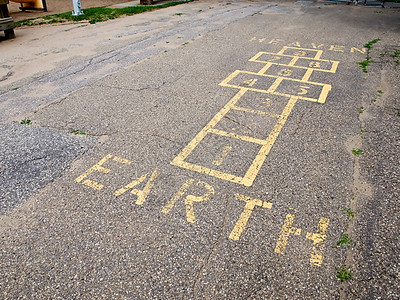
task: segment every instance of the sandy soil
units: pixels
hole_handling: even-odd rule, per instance
[[[73,9],[73,4],[72,0],[46,0],[47,7],[49,12],[45,13],[40,11],[27,11],[23,12],[19,10],[20,3],[10,2],[8,8],[11,16],[15,21],[42,16],[42,15],[60,13],[74,10]],[[129,2],[129,0],[81,0],[81,8],[100,7],[105,7],[121,3]]]

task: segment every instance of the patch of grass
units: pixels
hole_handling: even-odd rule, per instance
[[[33,124],[32,123],[31,120],[27,119],[25,119],[21,121],[20,124],[29,125]]]
[[[364,111],[363,107],[359,107],[358,109],[358,113],[360,113],[360,114],[364,112]]]
[[[365,130],[363,129],[361,129],[359,134],[361,135],[365,133]]]
[[[377,93],[379,94],[383,94],[383,91],[382,90],[378,90]]]
[[[382,39],[377,38],[379,39],[376,39],[372,40],[364,45],[364,47],[368,49],[369,50],[371,50],[373,45],[380,41]]]
[[[376,102],[378,100],[374,99],[371,99],[371,102]]]
[[[344,265],[343,265],[339,268],[337,268],[337,278],[342,282],[344,282],[350,280],[352,277],[352,273],[350,269],[348,269],[348,267]]]
[[[14,87],[16,88],[12,88],[11,91],[15,91],[19,89],[19,87]]]
[[[347,246],[345,247],[349,248],[356,243],[352,240],[348,234],[343,234],[339,240],[336,245],[332,246],[333,248],[337,248],[343,246]]]
[[[389,56],[393,58],[399,58],[400,56],[400,50],[396,49],[394,49],[394,54],[390,54]]]
[[[370,63],[374,63],[375,62],[371,60],[371,57],[369,57],[369,51],[374,47],[371,47],[382,39],[377,38],[379,39],[376,39],[372,40],[364,45],[364,49],[365,47],[367,50],[367,56],[365,60],[361,62],[357,62],[358,66],[359,64],[361,68],[364,73],[368,73],[367,68],[368,67]]]
[[[186,42],[181,45],[185,45],[184,46],[190,43],[188,42]]]
[[[69,133],[72,133],[76,135],[86,135],[88,134],[80,130],[73,130]]]
[[[353,220],[355,216],[355,212],[352,209],[348,208],[349,209],[344,209],[344,211],[346,215],[347,216],[349,221],[352,221]],[[354,196],[352,196],[352,200],[354,200]]]
[[[35,25],[43,23],[60,23],[68,21],[78,22],[87,20],[91,24],[117,18],[123,15],[132,15],[145,12],[169,7],[194,1],[195,0],[186,0],[182,1],[176,1],[158,5],[152,6],[138,6],[119,8],[113,8],[95,7],[82,10],[84,14],[77,16],[73,16],[70,11],[64,13],[48,15],[37,18],[33,18],[19,21],[15,23],[15,27]]]
[[[176,13],[175,15],[179,16],[183,15],[183,13]]]
[[[352,151],[353,154],[358,156],[359,155],[363,154],[363,150],[359,148],[357,149],[353,148]]]
[[[362,69],[362,70],[364,73],[368,73],[367,68],[368,67],[370,63],[374,63],[374,61],[372,61],[370,57],[366,57],[366,60],[365,60],[361,62],[357,62],[357,64],[359,64]]]

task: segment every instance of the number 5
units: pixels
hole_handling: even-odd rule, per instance
[[[303,86],[301,86],[299,87],[300,91],[296,93],[299,95],[304,95],[308,93],[308,89],[311,87]]]

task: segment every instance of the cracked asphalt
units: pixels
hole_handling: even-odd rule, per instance
[[[400,163],[400,108],[399,91],[400,12],[398,8],[365,7],[318,1],[210,1],[194,2],[144,14],[91,25],[84,23],[17,29],[15,40],[1,41],[0,48],[6,49],[0,60],[0,296],[5,299],[101,299],[400,299],[399,229]],[[32,49],[31,63],[42,68],[26,69],[23,46]],[[30,119],[30,125],[19,123]],[[367,68],[363,73],[360,62]]]

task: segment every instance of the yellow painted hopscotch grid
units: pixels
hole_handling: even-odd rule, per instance
[[[220,85],[239,89],[238,93],[227,103],[178,155],[173,160],[170,164],[246,186],[251,186],[290,114],[298,100],[305,100],[315,102],[324,103],[332,85],[313,82],[308,81],[313,71],[335,73],[337,69],[338,61],[333,61],[320,59],[323,50],[308,49],[289,47],[283,47],[278,53],[260,52],[249,60],[255,62],[265,63],[264,67],[257,73],[237,70],[220,83]],[[192,163],[185,161],[201,141],[205,138],[207,134],[213,134],[257,144],[262,146],[243,177],[221,171],[208,167]],[[266,139],[259,139],[252,137],[229,132],[215,128],[216,126],[230,110],[236,110],[265,115],[276,119],[275,125]],[[267,112],[241,107],[236,105],[240,98],[249,90],[273,95],[284,96],[289,99],[281,114],[274,114]],[[265,89],[256,88],[257,79],[246,80],[242,86],[228,83],[236,78],[239,74],[246,74],[265,77],[274,79],[273,83]],[[281,74],[275,75],[264,74],[274,65],[295,68],[304,69],[305,73],[302,79],[298,79],[286,78],[292,74],[290,69],[281,69]],[[299,84],[293,94],[277,92],[278,87],[285,81],[292,83]],[[218,167],[224,158],[228,155],[229,146],[226,145],[221,156],[216,158],[212,164]],[[309,97],[305,96],[311,87],[317,87],[321,89],[317,98]],[[264,53],[273,57],[268,61],[264,61],[258,60]],[[310,62],[308,67],[300,66],[295,65],[301,60]],[[330,69],[320,69],[319,61],[329,65]],[[282,57],[286,61],[290,60],[288,64],[278,62]]]

